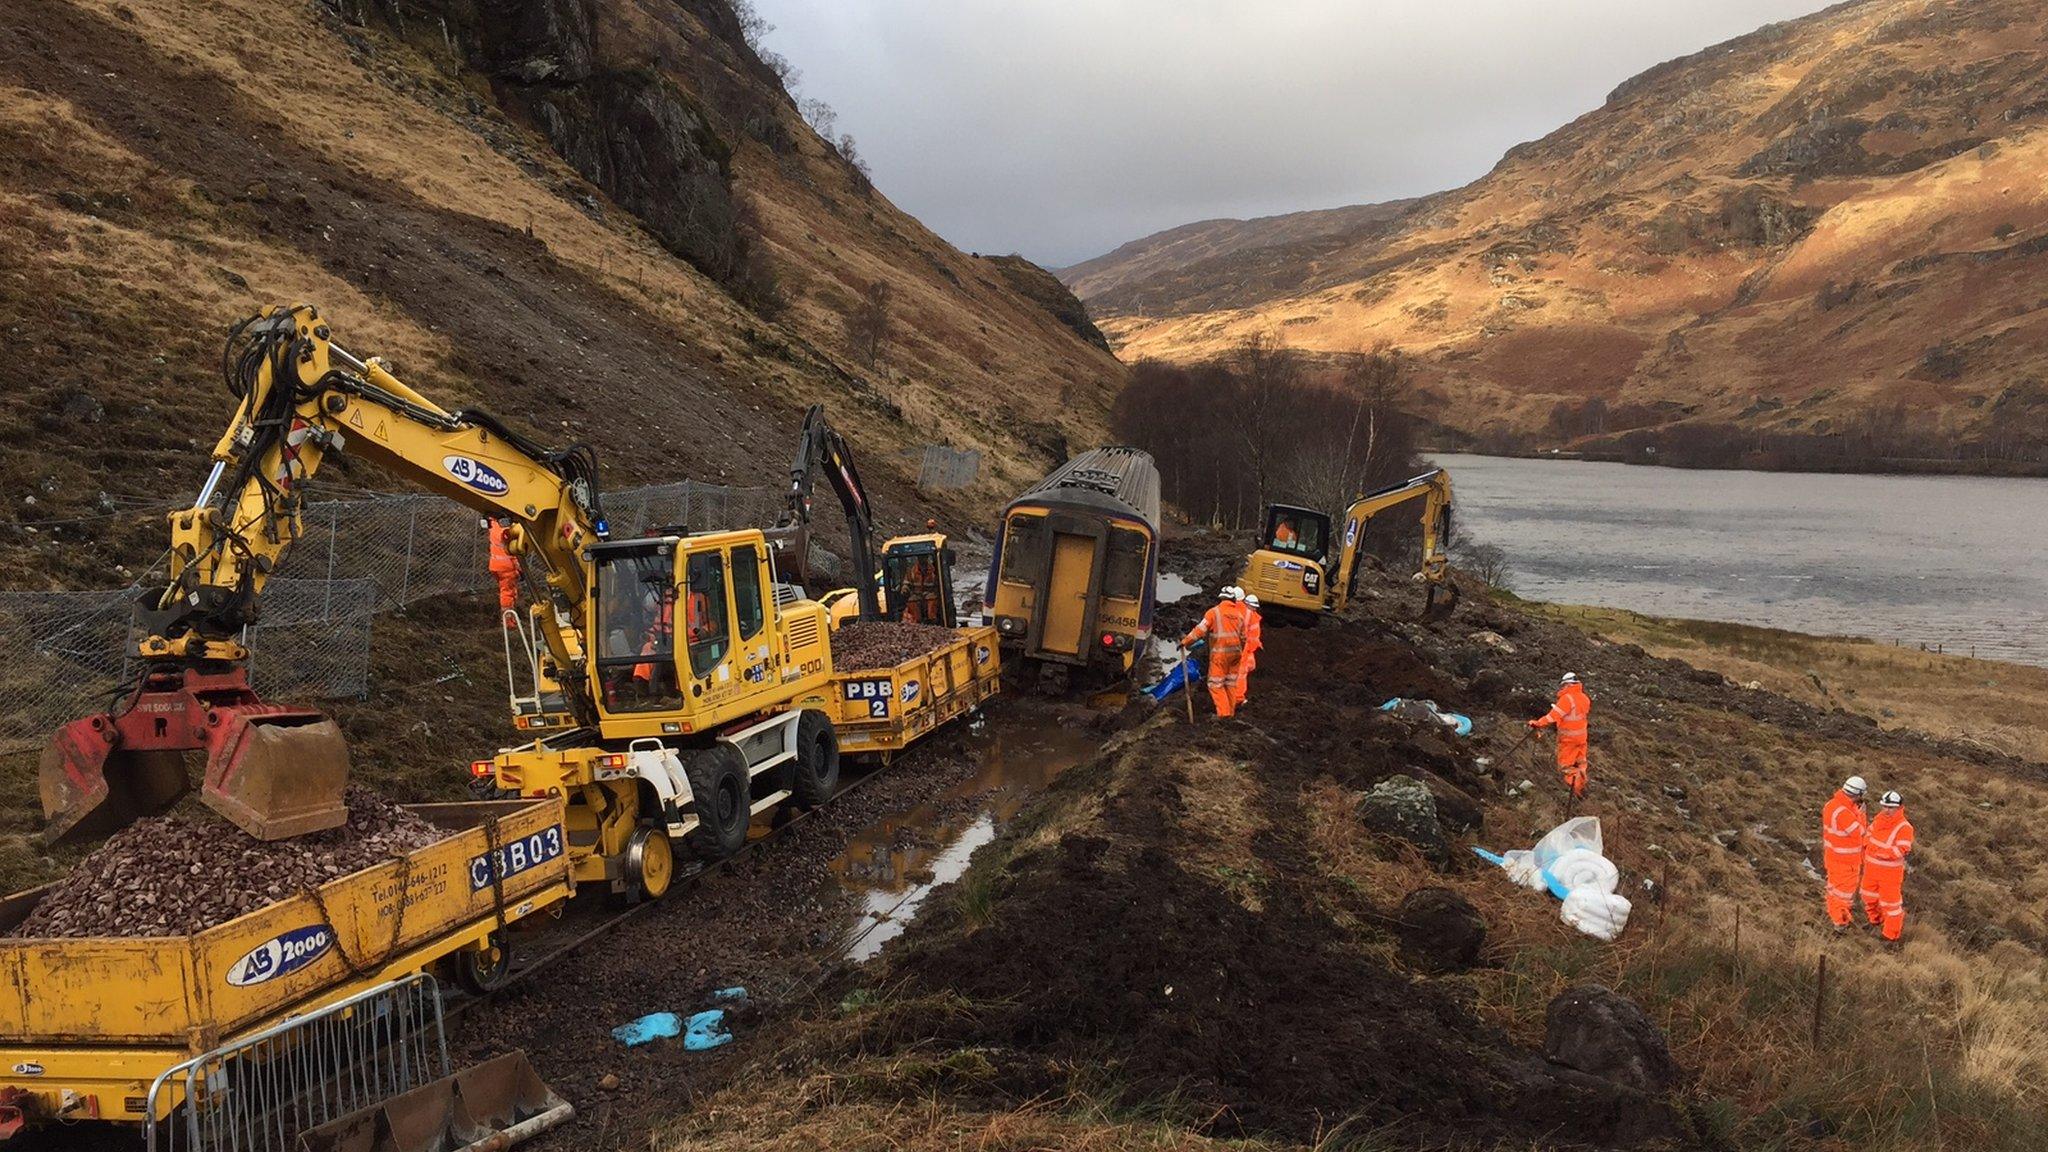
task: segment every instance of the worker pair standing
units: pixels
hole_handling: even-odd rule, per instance
[[[1862,776],[1851,776],[1822,808],[1822,837],[1826,859],[1826,905],[1828,914],[1838,931],[1847,929],[1852,921],[1852,898],[1859,890],[1869,924],[1880,927],[1886,941],[1901,940],[1904,925],[1903,884],[1907,857],[1914,845],[1915,831],[1904,810],[1902,796],[1896,791],[1887,791],[1880,799],[1878,815],[1866,820],[1862,802],[1868,788]]]
[[[1218,603],[1206,612],[1200,622],[1182,640],[1182,647],[1191,648],[1198,642],[1206,641],[1208,647],[1207,686],[1218,718],[1230,718],[1244,696],[1247,655],[1252,648],[1257,616],[1248,605],[1242,589],[1227,585],[1220,593]]]
[[[1558,735],[1557,762],[1563,782],[1575,798],[1584,798],[1588,780],[1588,743],[1590,700],[1575,673],[1565,672],[1561,677],[1557,700],[1545,715],[1527,722],[1532,731],[1555,726]]]

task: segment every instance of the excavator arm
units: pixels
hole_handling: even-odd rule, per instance
[[[1381,513],[1410,502],[1421,502],[1421,562],[1417,577],[1428,586],[1429,606],[1433,608],[1438,590],[1446,585],[1447,554],[1452,514],[1452,492],[1449,472],[1440,468],[1357,498],[1345,511],[1338,555],[1338,567],[1331,591],[1335,609],[1342,612],[1353,589],[1359,553],[1370,521]]]
[[[223,373],[238,410],[213,451],[213,467],[193,506],[172,513],[168,583],[145,594],[139,608],[143,673],[112,708],[61,728],[43,755],[39,781],[51,842],[102,832],[173,804],[185,791],[184,753],[206,752],[203,799],[253,835],[270,840],[336,826],[347,817],[341,801],[348,760],[337,728],[317,713],[264,704],[249,685],[242,630],[257,619],[264,587],[301,531],[305,487],[331,452],[346,451],[513,526],[512,551],[540,557],[557,611],[539,613],[557,667],[580,676],[584,646],[567,621],[581,622],[588,593],[580,551],[605,533],[593,452],[581,446],[554,452],[533,444],[481,410],[445,410],[396,378],[377,358],[359,358],[337,345],[314,307],[270,308],[234,329],[223,357]]]
[[[787,508],[770,536],[771,543],[800,579],[808,579],[809,529],[815,476],[822,472],[838,497],[847,521],[860,615],[865,620],[880,616],[880,596],[876,578],[873,509],[846,441],[825,417],[823,405],[814,405],[807,411],[793,463]]]

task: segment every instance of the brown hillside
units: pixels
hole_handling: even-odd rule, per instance
[[[804,405],[824,400],[885,490],[885,514],[912,516],[899,449],[933,441],[984,451],[983,478],[958,509],[981,507],[1047,468],[1046,444],[1094,442],[1122,370],[988,264],[955,250],[897,208],[804,124],[777,79],[747,45],[725,0],[512,0],[498,4],[364,0],[47,1],[0,10],[0,322],[11,351],[0,365],[0,432],[14,448],[1,465],[0,549],[14,586],[118,586],[114,562],[142,566],[162,547],[157,511],[191,495],[229,406],[215,368],[226,324],[266,303],[304,299],[324,306],[346,346],[383,354],[437,398],[481,403],[547,439],[591,442],[613,484],[681,478],[777,485]],[[873,363],[855,354],[840,317],[877,280],[891,289],[891,324]],[[357,468],[345,482],[388,488],[389,479]]]
[[[1881,455],[1943,451],[2034,460],[2048,438],[2041,378],[2048,360],[2048,314],[2031,286],[2048,268],[2048,133],[2048,10],[2023,0],[1864,0],[1760,31],[1653,69],[1617,88],[1602,107],[1541,140],[1515,148],[1481,181],[1418,203],[1390,227],[1319,233],[1309,244],[1287,235],[1293,216],[1257,225],[1277,241],[1239,244],[1190,263],[1151,264],[1161,235],[1067,273],[1126,357],[1205,358],[1258,331],[1310,350],[1345,353],[1388,340],[1419,357],[1438,418],[1453,430],[1502,442],[1603,444],[1632,429],[1656,428],[1667,444],[1707,429],[1869,441]],[[1272,283],[1274,252],[1299,257],[1283,283]]]

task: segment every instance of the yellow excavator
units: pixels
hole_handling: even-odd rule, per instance
[[[543,648],[550,690],[558,692],[574,724],[483,764],[523,795],[564,795],[577,881],[606,880],[618,892],[658,895],[669,879],[671,834],[716,857],[743,844],[750,812],[783,799],[820,803],[837,783],[838,751],[831,719],[796,702],[820,695],[832,675],[824,608],[778,583],[769,542],[759,529],[694,534],[681,527],[630,540],[609,540],[593,451],[581,445],[547,450],[477,408],[446,410],[399,380],[376,358],[359,358],[340,347],[314,307],[273,307],[233,330],[223,368],[239,408],[214,450],[212,471],[192,506],[173,513],[169,582],[142,601],[141,672],[105,712],[76,720],[56,733],[40,764],[40,790],[53,842],[101,832],[167,807],[189,790],[184,756],[205,753],[202,799],[255,837],[275,840],[341,824],[349,757],[338,727],[315,712],[265,703],[250,687],[241,630],[257,616],[265,583],[300,532],[305,488],[330,452],[347,451],[510,526],[511,551],[540,559],[547,602],[528,615]]]
[[[1261,544],[1248,555],[1238,581],[1247,593],[1260,597],[1262,614],[1277,621],[1312,623],[1324,615],[1343,611],[1355,590],[1359,554],[1374,517],[1410,502],[1420,504],[1421,560],[1416,579],[1427,587],[1425,614],[1437,611],[1440,590],[1450,598],[1445,605],[1455,604],[1456,588],[1447,580],[1447,549],[1451,531],[1452,491],[1449,472],[1439,468],[1357,498],[1341,515],[1341,535],[1332,534],[1332,517],[1316,509],[1276,503],[1267,507]]]

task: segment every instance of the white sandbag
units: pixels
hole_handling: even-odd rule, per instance
[[[1617,939],[1624,929],[1631,909],[1630,901],[1621,896],[1591,888],[1572,890],[1563,901],[1561,917],[1565,923],[1586,934],[1607,942]]]
[[[1579,848],[1588,849],[1597,855],[1604,855],[1604,846],[1598,817],[1585,816],[1568,820],[1554,828],[1539,841],[1532,852],[1538,868],[1546,868],[1567,852]]]
[[[1619,876],[1617,867],[1598,852],[1584,847],[1575,847],[1565,852],[1549,865],[1548,872],[1568,894],[1588,890],[1603,894],[1612,894],[1618,886]]]
[[[1526,850],[1512,850],[1502,854],[1501,866],[1512,881],[1525,888],[1533,890],[1542,890],[1547,887],[1541,869],[1534,864],[1532,851]]]

